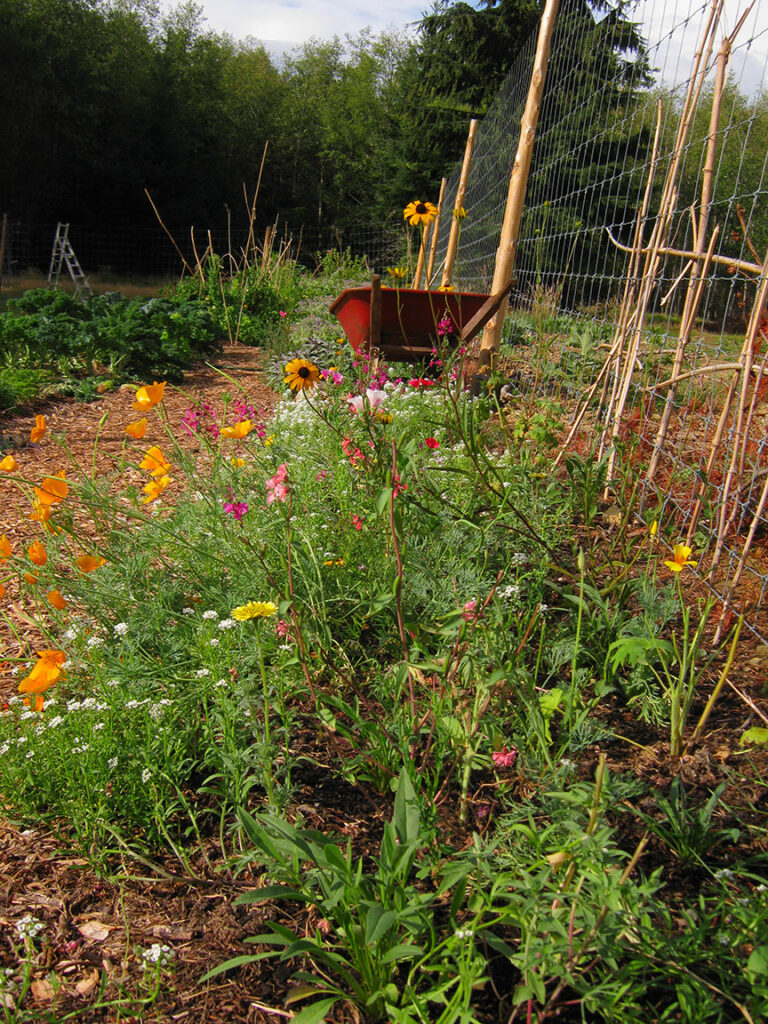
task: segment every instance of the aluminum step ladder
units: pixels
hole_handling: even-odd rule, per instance
[[[94,293],[78,261],[68,236],[69,224],[58,222],[56,236],[54,241],[47,283],[47,288],[58,288],[62,265],[66,266],[74,286],[76,297],[83,301]]]

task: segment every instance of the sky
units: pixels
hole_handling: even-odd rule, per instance
[[[390,29],[407,29],[432,7],[432,1],[393,0],[377,3],[366,0],[233,0],[198,0],[204,11],[205,28],[243,40],[250,36],[261,41],[277,55],[314,37],[323,39],[354,34],[369,26],[375,34]],[[656,65],[664,69],[663,76],[668,85],[687,79],[701,26],[700,11],[706,0],[637,0],[635,19],[641,23],[643,33],[652,45]],[[732,70],[744,93],[749,94],[762,86],[768,89],[768,1],[757,0],[754,10],[735,41]],[[726,0],[721,24],[726,32],[732,31],[737,19],[748,5],[749,0]],[[163,8],[177,6],[170,0],[160,0]]]

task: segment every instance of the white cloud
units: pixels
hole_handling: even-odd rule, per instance
[[[407,0],[390,0],[385,5],[363,4],[348,0],[289,0],[266,2],[253,0],[202,0],[206,28],[219,32],[224,32],[240,40],[252,35],[256,39],[300,43],[315,37],[326,39],[336,36],[344,37],[347,33],[354,35],[367,26],[378,32],[394,27],[403,28],[409,23],[419,20],[428,3],[414,3]],[[166,9],[177,5],[167,0],[163,0],[161,6]]]

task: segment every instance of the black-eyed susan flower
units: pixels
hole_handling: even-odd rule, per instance
[[[412,201],[404,210],[404,219],[412,226],[425,226],[431,223],[437,215],[437,207],[430,202]]]
[[[387,267],[386,272],[393,280],[398,281],[405,279],[407,275],[407,270],[405,267],[397,266],[395,267]]]
[[[311,390],[320,378],[320,370],[315,364],[306,359],[296,358],[286,364],[284,382],[294,391]]]
[[[452,215],[454,219],[460,222],[464,220],[467,215],[467,210],[462,206],[454,208]]]
[[[683,568],[687,567],[696,568],[699,562],[689,559],[692,549],[686,545],[680,544],[675,544],[673,550],[673,559],[664,561],[665,566],[675,573],[681,572]]]

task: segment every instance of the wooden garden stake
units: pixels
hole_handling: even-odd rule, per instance
[[[7,232],[8,213],[3,213],[2,220],[2,228],[0,232],[0,292],[2,289],[2,271],[5,255]]]
[[[527,184],[553,32],[560,0],[547,0],[540,24],[534,63],[526,105],[521,124],[521,132],[510,181],[499,247],[497,251],[491,293],[496,294],[512,276]],[[495,315],[487,323],[483,333],[479,356],[478,369],[481,373],[491,368],[495,355],[498,351],[507,304],[506,299]]]
[[[461,172],[454,205],[454,214],[451,224],[449,237],[441,283],[444,287],[450,285],[458,246],[460,223],[458,212],[462,209],[472,158],[478,123],[478,119],[472,119],[470,123]]]
[[[421,289],[421,280],[425,264],[427,247],[431,230],[434,225],[429,222],[424,228],[422,232],[416,269],[412,285],[413,289]]]
[[[428,262],[426,276],[426,287],[429,288],[433,278],[434,266],[436,255],[439,231],[444,203],[447,180],[444,176],[441,181],[441,185],[437,207],[437,214],[433,224],[433,229],[429,260]]]
[[[375,273],[372,278],[370,305],[369,333],[367,346],[369,354],[373,355],[380,345],[381,333],[381,276]]]

